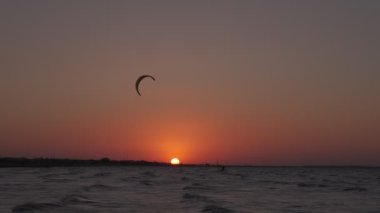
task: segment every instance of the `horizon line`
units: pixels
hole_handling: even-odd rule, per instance
[[[181,163],[180,166],[201,166],[208,167],[206,166],[215,167],[219,166],[240,167],[295,167],[324,168],[380,168],[380,166],[353,164],[313,164],[295,165],[277,164],[279,165],[273,164],[231,164],[211,163],[205,162],[203,163]],[[168,162],[153,161],[143,160],[134,160],[128,159],[118,160],[112,159],[108,157],[96,158],[98,159],[90,158],[85,159],[75,158],[62,158],[40,157],[31,157],[33,158],[25,157],[0,157],[0,164],[2,160],[3,161],[11,160],[36,161],[38,160],[47,162],[50,161],[80,161],[84,162],[89,161],[101,163],[106,166],[105,164],[110,163],[143,163],[153,165],[172,165]]]

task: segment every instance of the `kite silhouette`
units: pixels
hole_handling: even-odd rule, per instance
[[[135,86],[137,92],[140,97],[141,95],[141,94],[139,90],[139,87],[142,80],[146,78],[151,78],[154,82],[155,80],[155,78],[153,76],[149,75],[144,75],[140,76],[136,81]]]

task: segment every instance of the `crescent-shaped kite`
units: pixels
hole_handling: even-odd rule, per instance
[[[141,95],[141,94],[139,90],[139,86],[142,80],[146,78],[150,78],[154,80],[152,81],[155,81],[155,78],[153,76],[149,75],[144,75],[140,76],[136,81],[135,86],[137,92],[140,97]]]

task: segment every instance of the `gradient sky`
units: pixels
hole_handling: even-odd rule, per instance
[[[0,6],[0,156],[98,158],[107,156],[114,159],[168,161],[174,156],[186,163],[205,163],[280,165],[326,164],[380,165],[380,1],[150,1],[67,1],[36,1],[2,0]],[[141,86],[142,98],[134,91],[134,82],[141,74],[150,74],[156,77],[156,83],[147,78]]]

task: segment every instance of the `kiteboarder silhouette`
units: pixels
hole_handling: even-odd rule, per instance
[[[140,97],[141,95],[141,94],[139,90],[139,86],[142,80],[146,78],[151,78],[154,82],[155,80],[155,78],[153,76],[149,75],[144,75],[140,76],[136,81],[135,86],[137,92]]]

